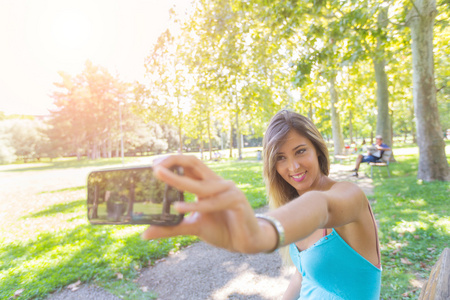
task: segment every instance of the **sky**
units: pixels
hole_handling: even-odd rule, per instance
[[[6,114],[47,115],[53,106],[53,99],[49,96],[55,89],[53,83],[60,81],[59,70],[74,75],[81,73],[87,60],[104,67],[112,74],[127,82],[142,81],[145,73],[144,63],[158,37],[169,25],[169,9],[175,6],[176,10],[182,12],[190,7],[190,0],[54,0],[0,0],[0,111]]]

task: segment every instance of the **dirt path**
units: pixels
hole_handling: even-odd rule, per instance
[[[278,253],[268,254],[247,255],[232,253],[208,245],[203,242],[199,242],[188,247],[179,252],[172,255],[152,266],[143,270],[137,282],[144,289],[155,291],[162,300],[178,299],[211,299],[215,300],[228,299],[280,299],[288,285],[290,276],[294,270],[293,267],[283,267]],[[96,299],[114,300],[119,298],[95,286],[83,286],[78,290],[74,292],[66,290],[52,295],[48,298],[52,300],[69,299]],[[332,165],[331,177],[337,181],[350,180],[355,182],[365,191],[366,195],[371,195],[373,191],[372,180],[363,175],[359,179],[349,178],[351,166]]]

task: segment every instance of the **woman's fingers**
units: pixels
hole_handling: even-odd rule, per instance
[[[194,156],[186,155],[172,155],[158,160],[154,162],[154,166],[162,166],[168,168],[175,166],[179,166],[183,167],[187,176],[190,177],[201,180],[206,179],[217,179],[221,178],[200,160]]]
[[[201,213],[210,213],[223,211],[228,210],[234,210],[238,211],[246,209],[251,210],[250,205],[246,199],[245,195],[238,189],[235,186],[234,188],[230,188],[220,193],[210,197],[201,198],[196,202],[176,202],[174,206],[176,210],[180,213],[196,212]]]
[[[214,195],[222,192],[229,188],[231,183],[220,178],[218,179],[210,179],[198,180],[194,178],[187,176],[182,176],[178,175],[166,168],[161,165],[154,166],[154,170],[156,177],[162,180],[171,186],[181,191],[186,191],[197,195],[201,197]]]
[[[195,216],[192,215],[185,218],[180,224],[173,226],[160,226],[152,225],[147,228],[140,236],[144,239],[153,239],[171,237],[181,235],[196,235],[196,227],[194,223]]]

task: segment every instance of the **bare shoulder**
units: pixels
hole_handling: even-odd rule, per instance
[[[352,182],[344,181],[340,181],[342,182],[337,182],[330,188],[329,193],[333,195],[338,198],[343,198],[347,200],[355,201],[356,202],[366,202],[367,198],[365,194],[361,188],[356,184]]]
[[[358,192],[363,193],[362,189],[356,184],[352,182],[346,181],[337,181],[332,185],[333,186],[329,189],[334,191],[349,190],[353,192]]]

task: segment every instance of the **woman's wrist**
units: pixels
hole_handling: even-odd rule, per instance
[[[263,252],[269,253],[273,252],[284,245],[285,238],[285,234],[284,229],[281,223],[275,218],[271,216],[260,214],[256,214],[255,216],[260,224],[265,224],[263,225],[266,229],[265,231],[263,227],[263,234],[265,239],[269,241],[267,246],[265,242],[263,245],[264,249],[270,249]],[[273,245],[269,248],[268,244]],[[266,238],[269,237],[269,239]]]

